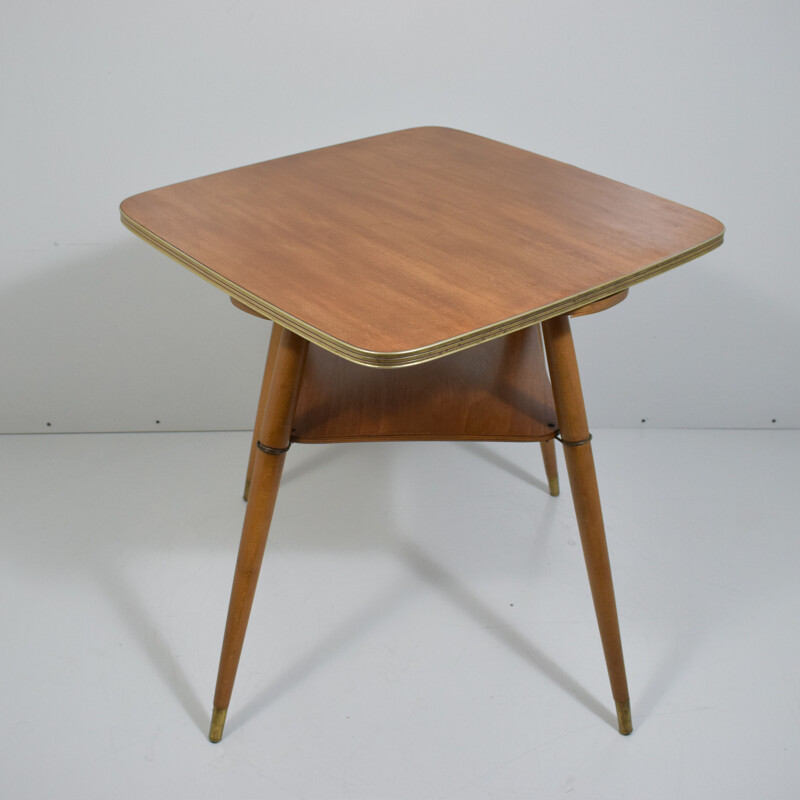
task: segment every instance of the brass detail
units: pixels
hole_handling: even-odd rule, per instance
[[[629,735],[633,729],[631,712],[630,701],[615,701],[619,728],[619,732],[623,735]]]
[[[558,476],[555,476],[549,479],[549,491],[550,495],[554,497],[559,496],[560,492],[559,481]]]
[[[213,708],[209,737],[211,742],[216,743],[221,740],[226,719],[227,712],[227,708],[223,709],[217,708]]]
[[[284,454],[290,449],[291,443],[284,448],[274,448],[257,441],[256,445],[258,450],[266,454],[271,455],[280,455]]]
[[[581,440],[575,441],[567,441],[561,438],[559,434],[556,434],[555,438],[565,446],[568,447],[576,447],[588,444],[591,442],[593,438],[591,434],[586,438]]]
[[[603,299],[587,305],[570,312],[570,317],[577,317],[591,315],[610,308],[620,303],[626,299],[629,293],[629,289],[623,289],[625,290],[609,296]]]
[[[136,235],[257,313],[277,323],[302,337],[351,362],[373,367],[394,368],[425,362],[500,337],[604,299],[627,288],[696,258],[719,247],[723,243],[724,231],[701,244],[605,284],[468,333],[412,350],[397,352],[379,352],[367,350],[350,344],[328,334],[291,315],[235,284],[151,232],[120,211],[122,223]]]

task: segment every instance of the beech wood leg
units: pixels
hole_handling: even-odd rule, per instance
[[[280,334],[268,398],[260,422],[257,442],[269,449],[266,453],[257,444],[251,485],[235,571],[219,667],[209,739],[217,743],[221,738],[248,622],[279,486],[286,450],[290,444],[291,429],[309,343],[290,331],[280,328]]]
[[[540,443],[544,465],[549,487],[549,492],[551,496],[558,496],[560,492],[555,447],[553,438]]]
[[[257,449],[257,443],[259,439],[261,421],[266,408],[269,392],[270,383],[281,336],[282,328],[274,323],[271,328],[271,332],[266,362],[254,425],[243,497],[246,502],[248,499]]]
[[[559,316],[543,323],[544,339],[561,437],[564,444],[564,453],[589,580],[613,696],[616,706],[620,733],[627,735],[632,731],[631,711],[613,585],[588,426],[569,320],[568,316]]]

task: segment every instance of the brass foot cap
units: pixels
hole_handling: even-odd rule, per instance
[[[550,495],[555,497],[560,495],[559,480],[557,476],[549,479],[549,491]]]
[[[615,701],[619,727],[619,732],[623,735],[629,735],[633,729],[630,704],[630,701]]]
[[[217,708],[213,708],[209,737],[211,742],[216,743],[221,740],[226,719],[227,712],[227,708],[223,709]]]

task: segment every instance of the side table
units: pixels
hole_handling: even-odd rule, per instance
[[[631,733],[632,719],[612,580],[588,427],[569,318],[603,310],[623,300],[631,286],[715,249],[723,242],[724,226],[705,214],[580,169],[485,138],[448,128],[426,127],[395,132],[264,162],[172,185],[130,197],[121,204],[122,222],[140,237],[227,293],[238,308],[273,321],[245,488],[246,512],[222,648],[210,733],[212,742],[221,739],[287,451],[293,442],[428,440],[528,441],[541,443],[551,494],[559,493],[553,439],[562,442],[599,629],[621,733]]]

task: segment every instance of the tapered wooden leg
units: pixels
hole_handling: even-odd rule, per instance
[[[546,475],[548,480],[549,490],[551,496],[558,496],[560,492],[559,484],[557,463],[554,440],[550,439],[540,443],[541,449]]]
[[[620,733],[627,735],[632,731],[630,704],[612,579],[588,426],[577,364],[568,316],[560,316],[543,323],[544,337],[560,432],[564,447],[564,453],[593,600],[614,700],[616,704]]]
[[[270,383],[281,336],[282,328],[274,323],[271,328],[271,332],[266,362],[254,425],[243,497],[247,502],[252,478],[257,449],[257,444],[260,433],[260,425],[267,403]]]
[[[286,452],[290,443],[291,429],[309,343],[290,331],[281,329],[268,397],[260,422],[250,490],[233,582],[214,699],[214,707],[209,737],[214,743],[221,739],[226,715],[232,691],[277,495]]]

